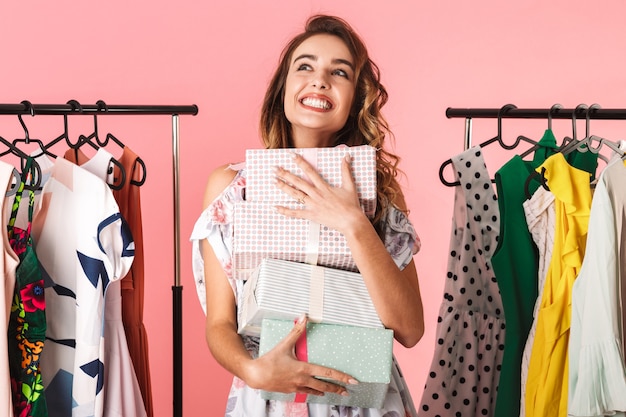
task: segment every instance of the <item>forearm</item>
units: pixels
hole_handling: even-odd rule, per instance
[[[348,227],[343,230],[353,256],[370,294],[374,305],[384,325],[388,328],[393,329],[396,339],[405,346],[409,347],[417,343],[422,336],[424,331],[423,309],[415,267],[412,261],[402,272],[397,266],[370,222],[363,214],[355,217]]]
[[[234,375],[244,381],[248,380],[246,372],[253,359],[250,354],[246,349],[240,335],[236,333],[231,323],[220,323],[210,324],[207,319],[206,332],[206,338],[208,346],[214,358],[221,366]]]

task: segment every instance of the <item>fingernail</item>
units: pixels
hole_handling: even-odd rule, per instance
[[[352,385],[357,385],[360,383],[356,380],[351,378],[351,379],[348,380],[348,383]]]
[[[298,319],[296,323],[296,324],[301,325],[306,319],[306,313],[303,313]]]
[[[342,391],[340,395],[346,397],[350,395],[347,391]]]
[[[344,157],[344,159],[348,162],[350,162],[352,158],[350,154],[348,152]]]

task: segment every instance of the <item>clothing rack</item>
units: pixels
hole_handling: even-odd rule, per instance
[[[557,103],[550,108],[518,108],[512,104],[507,104],[500,108],[447,108],[445,113],[447,118],[465,118],[465,131],[464,150],[471,148],[472,122],[472,118],[497,118],[499,125],[502,118],[531,119],[570,119],[574,122],[578,119],[626,120],[626,109],[622,108],[604,109],[595,104],[588,106],[582,103],[574,108],[565,108]]]
[[[33,116],[38,115],[96,115],[100,116],[113,115],[170,115],[172,120],[173,192],[174,213],[173,217],[174,257],[174,283],[172,287],[173,317],[173,416],[182,417],[182,287],[180,277],[180,219],[179,176],[180,172],[179,163],[179,115],[198,115],[198,105],[110,105],[100,100],[95,105],[79,103],[75,100],[71,100],[64,104],[33,104],[28,101],[23,101],[18,104],[0,104],[0,115],[20,115],[29,114]]]

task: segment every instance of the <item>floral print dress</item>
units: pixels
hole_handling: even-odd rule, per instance
[[[12,399],[14,416],[27,417],[44,417],[48,415],[46,399],[43,393],[44,388],[40,366],[40,357],[44,347],[46,326],[44,283],[30,233],[34,201],[34,192],[29,190],[28,213],[28,225],[25,230],[15,226],[15,221],[25,184],[23,180],[18,188],[13,205],[8,227],[9,242],[20,261],[16,270],[16,280],[11,309],[8,334]],[[32,161],[29,157],[24,172],[28,174]]]
[[[365,409],[354,407],[288,402],[262,399],[258,390],[250,388],[241,380],[235,377],[230,390],[224,417],[413,417],[418,417],[408,388],[397,363],[393,360],[391,383],[382,409]],[[235,202],[244,200],[246,182],[245,169],[240,169],[230,185],[202,212],[195,225],[191,237],[193,270],[197,291],[201,305],[206,312],[205,298],[204,267],[200,247],[200,240],[207,239],[221,263],[236,297],[237,304],[241,305],[244,281],[233,279],[231,260],[233,231],[232,221]],[[385,245],[398,266],[403,269],[420,249],[420,240],[406,215],[396,208],[391,208],[387,214],[385,232]],[[259,338],[242,336],[245,347],[253,357],[257,357]]]

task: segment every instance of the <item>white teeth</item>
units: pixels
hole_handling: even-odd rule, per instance
[[[329,102],[323,99],[307,97],[302,100],[302,103],[305,105],[316,108],[327,110],[331,108],[331,106]]]

